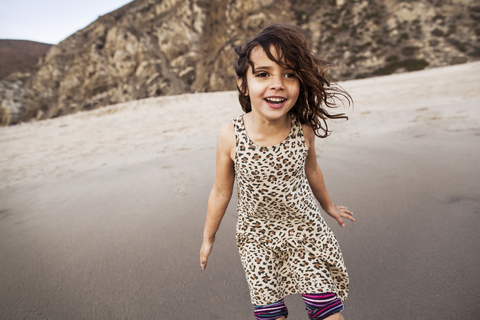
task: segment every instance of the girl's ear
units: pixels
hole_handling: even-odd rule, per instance
[[[243,88],[242,90],[243,80],[239,77],[236,78],[238,89],[246,96],[248,96],[248,87],[247,87],[244,92]]]

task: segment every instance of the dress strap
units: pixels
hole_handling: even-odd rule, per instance
[[[244,137],[243,136],[244,131],[245,133],[245,129],[243,124],[242,117],[244,115],[241,115],[237,117],[232,119],[231,121],[233,122],[235,134],[236,143],[236,147],[238,147],[239,143]]]
[[[298,134],[299,133],[301,129],[301,125],[297,118],[294,114],[291,114],[291,122],[292,120],[291,127],[292,127],[291,129],[290,138],[293,139],[291,138],[295,139]]]
[[[295,140],[299,141],[299,143],[305,146],[306,146],[306,142],[304,136],[303,130],[303,126],[296,116],[292,114],[292,129],[291,138]]]

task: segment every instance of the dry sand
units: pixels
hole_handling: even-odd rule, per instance
[[[252,312],[247,287],[234,239],[236,197],[228,208],[207,270],[202,273],[198,261],[207,197],[213,181],[216,132],[222,124],[241,113],[234,91],[147,99],[49,120],[0,129],[0,319],[252,319]],[[475,319],[480,313],[480,236],[480,62],[463,65],[342,83],[356,101],[348,122],[335,124],[331,137],[317,141],[317,154],[332,198],[355,212],[357,221],[341,229],[328,217],[327,222],[337,234],[351,277],[351,289],[344,313],[346,319]],[[301,299],[294,296],[286,298],[291,319],[307,319]]]

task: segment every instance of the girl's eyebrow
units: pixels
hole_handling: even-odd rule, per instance
[[[252,74],[261,71],[266,71],[271,72],[272,69],[273,71],[273,67],[271,66],[254,66],[252,69]],[[283,69],[286,70],[293,71],[293,68],[287,68],[289,67]]]
[[[254,66],[256,67],[252,68],[252,73],[255,72],[259,71],[257,70],[262,70],[269,71],[273,69],[271,66]]]
[[[254,66],[254,68],[252,68],[252,73],[258,71],[258,70],[262,70],[269,71],[273,69],[273,67],[271,66]],[[293,71],[294,69],[287,66],[287,67],[282,68],[285,70],[289,70]]]

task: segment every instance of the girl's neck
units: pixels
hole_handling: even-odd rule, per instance
[[[274,120],[269,120],[251,112],[244,115],[243,118],[246,131],[251,141],[260,146],[264,146],[266,147],[276,145],[280,143],[286,139],[290,133],[292,125],[292,120],[290,115],[288,114],[281,118]]]

